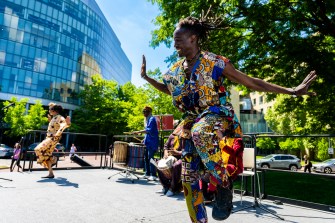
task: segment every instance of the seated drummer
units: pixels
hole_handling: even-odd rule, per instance
[[[182,152],[180,148],[178,137],[173,134],[171,134],[168,139],[167,141],[164,145],[164,154],[163,159],[167,159],[169,155],[170,156],[174,156],[177,160],[173,165],[171,169],[171,173],[172,179],[168,179],[164,174],[164,173],[158,170],[158,177],[163,187],[162,192],[167,196],[173,196],[173,195],[181,192],[182,190],[181,173],[182,164],[181,159]]]

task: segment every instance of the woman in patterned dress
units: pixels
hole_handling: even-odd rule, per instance
[[[63,109],[61,105],[53,104],[55,103],[49,103],[49,113],[48,115],[49,123],[47,131],[46,139],[41,142],[35,149],[35,153],[37,157],[37,163],[48,169],[49,172],[47,176],[41,178],[54,178],[53,170],[51,166],[57,162],[57,158],[52,155],[56,146],[56,144],[60,141],[63,131],[71,125],[70,117],[68,115],[65,120],[65,118],[59,114]]]
[[[232,106],[228,101],[228,94],[223,84],[225,78],[259,92],[269,92],[287,94],[296,96],[307,95],[315,95],[315,92],[308,92],[308,87],[316,79],[315,71],[310,72],[300,85],[294,88],[288,88],[266,82],[266,81],[248,76],[235,68],[229,59],[200,49],[202,43],[207,40],[209,30],[215,28],[215,24],[211,24],[206,21],[200,21],[193,17],[188,17],[179,21],[173,35],[175,48],[181,60],[175,63],[163,76],[164,83],[159,82],[147,76],[146,71],[146,62],[144,54],[141,71],[141,76],[157,89],[172,96],[174,105],[184,114],[184,119],[173,132],[181,138],[183,151],[182,176],[184,193],[190,217],[192,222],[208,222],[201,186],[201,169],[204,165],[209,173],[209,188],[215,190],[212,215],[215,220],[223,220],[229,217],[232,207],[232,195],[231,190],[232,182],[243,169],[242,158],[243,151],[242,132]]]

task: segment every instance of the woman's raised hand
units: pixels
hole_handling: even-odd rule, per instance
[[[143,78],[147,77],[146,70],[146,59],[144,55],[142,55],[142,59],[141,74],[142,79]]]
[[[306,77],[301,84],[294,88],[295,94],[297,96],[307,95],[311,96],[315,96],[317,94],[314,92],[308,92],[308,89],[309,87],[317,77],[316,73],[315,71],[311,71]]]
[[[71,124],[71,117],[69,116],[67,116],[65,120],[67,125],[70,126]]]

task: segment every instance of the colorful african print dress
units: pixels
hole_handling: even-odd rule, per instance
[[[225,186],[229,185],[230,180],[236,178],[239,173],[243,171],[242,156],[243,152],[242,133],[240,126],[231,104],[227,100],[228,93],[223,84],[225,78],[223,72],[225,65],[230,61],[226,58],[209,52],[202,52],[193,69],[190,78],[187,80],[183,65],[184,60],[179,61],[173,65],[171,69],[163,76],[163,81],[168,88],[172,95],[174,104],[184,115],[183,121],[178,125],[172,134],[179,135],[183,152],[182,175],[184,193],[190,216],[192,222],[207,222],[207,215],[203,200],[200,183],[201,170],[205,168],[210,174],[210,185],[212,188],[218,185]],[[221,132],[220,139],[217,135],[217,130]]]
[[[71,126],[66,123],[66,122],[64,117],[58,114],[59,115],[56,115],[50,120],[47,131],[46,139],[41,142],[34,150],[37,157],[37,163],[40,164],[46,168],[48,168],[47,163],[47,161],[51,161],[54,162],[54,158],[52,154],[53,153],[57,143],[58,143],[64,130],[69,127]]]

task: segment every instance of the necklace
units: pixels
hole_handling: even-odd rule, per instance
[[[190,80],[194,67],[196,61],[199,57],[201,52],[200,49],[199,49],[197,53],[196,53],[192,59],[188,60],[187,61],[186,57],[182,63],[182,65],[185,75],[186,79],[189,80]]]
[[[194,56],[194,57],[189,60],[188,61],[185,57],[186,62],[189,64],[193,62],[193,61],[199,57],[200,53],[200,48],[195,55]]]

